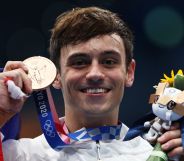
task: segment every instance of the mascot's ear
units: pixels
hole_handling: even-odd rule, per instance
[[[136,63],[134,59],[133,58],[129,65],[127,69],[126,79],[125,84],[126,87],[131,87],[134,81],[134,76]]]
[[[59,73],[58,73],[53,83],[52,82],[52,86],[56,89],[61,89],[62,88],[61,77]]]

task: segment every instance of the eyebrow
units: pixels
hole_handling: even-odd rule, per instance
[[[91,56],[88,54],[90,53],[81,52],[77,52],[68,57],[68,61],[66,62],[69,62],[77,58],[81,58],[81,57],[85,58],[89,58],[90,60]],[[101,52],[100,53],[100,57],[109,56],[114,56],[118,57],[119,60],[121,58],[120,53],[114,50],[106,50]]]
[[[99,52],[103,55],[111,55],[112,53],[116,55],[119,55],[120,57],[120,53],[114,50],[105,50],[101,52]],[[75,55],[80,56],[85,56],[89,54],[90,53],[81,52],[77,52],[72,55],[71,56]]]
[[[102,52],[102,56],[112,56],[110,55],[118,57],[120,59],[121,58],[120,53],[114,50],[107,50]]]
[[[71,60],[78,57],[91,57],[86,53],[78,52],[80,53],[75,53],[68,57],[68,60]]]

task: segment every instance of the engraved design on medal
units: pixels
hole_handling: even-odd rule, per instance
[[[45,74],[47,66],[46,65],[39,67],[40,66],[36,64],[36,66],[33,61],[33,67],[29,66],[27,67],[31,70],[29,70],[29,74],[32,80],[33,81],[34,81],[39,84],[43,83],[42,82],[45,78]]]
[[[29,70],[28,75],[32,81],[32,89],[35,90],[39,90],[45,88],[51,84],[54,80],[56,76],[56,72],[57,73],[55,65],[48,59],[44,57],[38,56],[33,56],[35,57],[31,57],[23,61],[23,63],[27,66],[28,70]]]

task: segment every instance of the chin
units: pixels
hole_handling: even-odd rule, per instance
[[[83,109],[87,115],[101,115],[99,116],[106,114],[107,114],[112,111],[112,108],[105,105],[94,105],[94,104],[90,106],[88,103],[88,106],[85,107],[88,107]]]

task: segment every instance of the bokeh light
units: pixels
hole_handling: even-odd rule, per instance
[[[178,11],[173,8],[169,7],[162,7],[158,6],[160,7],[155,8],[149,12],[145,18],[144,22],[144,26],[145,32],[148,38],[155,44],[161,47],[174,47],[180,43],[183,38],[184,34],[184,22],[182,17]]]

